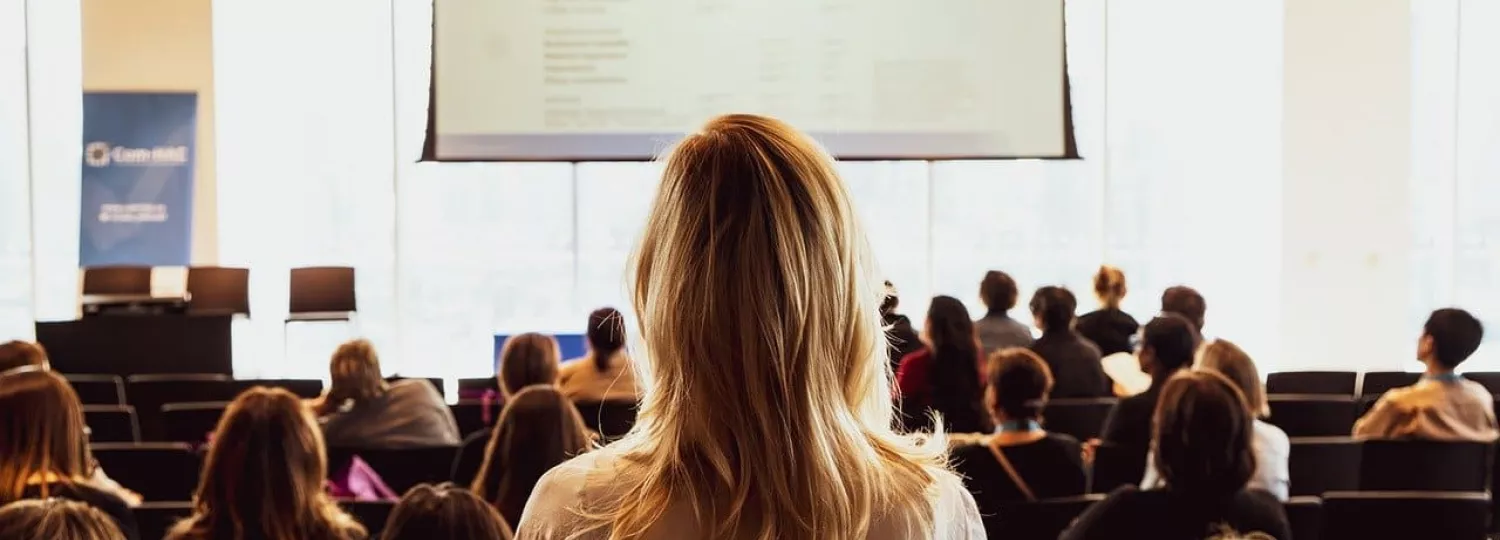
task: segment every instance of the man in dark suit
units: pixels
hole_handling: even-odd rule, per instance
[[[1161,388],[1168,379],[1179,371],[1191,366],[1198,343],[1197,327],[1192,320],[1175,313],[1164,313],[1148,323],[1143,330],[1138,355],[1142,371],[1152,376],[1152,382],[1148,390],[1140,394],[1122,399],[1116,404],[1107,417],[1102,432],[1103,442],[1132,450],[1139,450],[1143,457],[1149,448],[1152,435],[1152,421]]]

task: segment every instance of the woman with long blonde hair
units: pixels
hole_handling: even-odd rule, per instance
[[[622,440],[564,463],[544,476],[533,493],[516,532],[520,538],[593,539],[675,538],[964,539],[985,536],[975,504],[957,477],[944,468],[943,437],[935,434],[926,445],[891,431],[893,416],[885,344],[878,313],[883,284],[874,274],[868,246],[832,160],[808,137],[780,121],[750,114],[718,117],[677,145],[668,158],[636,258],[633,294],[643,353],[634,356],[644,393],[637,424]]]

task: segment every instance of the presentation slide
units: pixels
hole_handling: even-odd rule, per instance
[[[432,128],[428,159],[459,161],[579,161],[651,159],[713,116],[728,113],[758,113],[780,118],[816,137],[836,157],[849,159],[1068,158],[1063,0],[435,0]]]

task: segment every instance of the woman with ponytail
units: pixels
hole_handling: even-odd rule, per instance
[[[625,352],[625,330],[622,316],[615,308],[605,307],[590,313],[586,335],[589,351],[584,357],[568,361],[561,367],[559,377],[559,388],[563,395],[576,402],[625,401],[635,401],[638,396],[634,375]]]
[[[1100,350],[1102,356],[1108,356],[1119,353],[1132,353],[1131,339],[1139,331],[1139,323],[1120,307],[1127,291],[1125,277],[1119,268],[1103,264],[1093,278],[1094,292],[1100,303],[1100,309],[1079,317],[1076,327],[1079,334],[1093,342]]]

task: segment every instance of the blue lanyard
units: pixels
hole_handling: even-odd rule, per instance
[[[1010,420],[1002,422],[998,425],[996,431],[997,433],[1012,432],[1020,432],[1039,431],[1041,428],[1039,422],[1034,419],[1026,420]]]
[[[1451,372],[1443,373],[1428,375],[1426,375],[1422,378],[1445,383],[1453,383],[1458,382],[1462,379],[1458,374]]]

